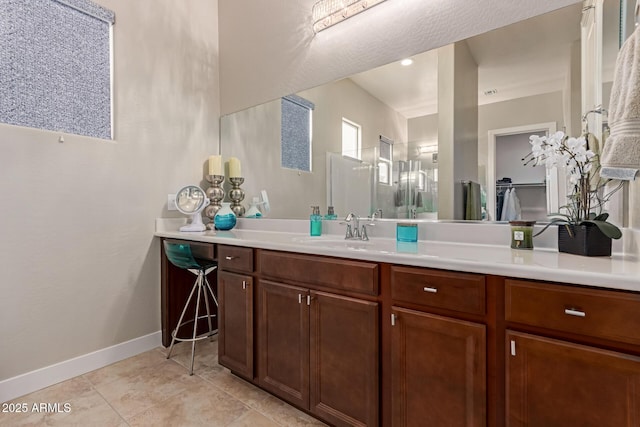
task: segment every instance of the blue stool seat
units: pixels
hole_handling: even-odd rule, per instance
[[[212,337],[218,331],[213,329],[211,319],[217,316],[215,314],[211,314],[209,304],[209,294],[218,308],[218,301],[206,276],[217,268],[217,262],[211,260],[198,258],[194,257],[189,244],[179,243],[175,243],[164,241],[164,247],[167,258],[172,264],[179,268],[187,270],[196,275],[196,279],[177,324],[172,333],[172,339],[167,358],[169,360],[174,345],[176,341],[187,341],[192,343],[191,362],[189,372],[193,376],[193,368],[195,353],[195,343],[200,340]],[[181,338],[177,336],[178,331],[182,326],[193,322],[193,335],[189,338]],[[192,320],[183,321],[185,315],[188,307],[193,297],[197,291],[195,312]],[[198,335],[197,330],[198,320],[207,318],[209,330]],[[206,310],[206,315],[199,316],[200,309],[201,295],[204,299]]]

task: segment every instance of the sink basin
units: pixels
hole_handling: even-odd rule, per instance
[[[345,239],[342,237],[332,237],[319,236],[317,237],[307,237],[301,238],[297,237],[292,239],[295,243],[308,244],[316,246],[323,246],[345,248],[351,248],[355,249],[362,248],[372,245],[372,241],[352,240]]]
[[[314,237],[309,236],[303,237],[294,237],[291,241],[296,244],[312,247],[323,248],[337,249],[355,251],[366,251],[380,253],[410,253],[417,254],[419,250],[417,243],[404,244],[393,239],[383,238],[376,238],[367,241],[357,240],[348,240],[341,236],[331,235]]]

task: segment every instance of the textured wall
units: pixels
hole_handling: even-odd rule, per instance
[[[5,200],[0,205],[0,295],[0,324],[3,328],[0,356],[0,380],[158,331],[160,327],[160,273],[158,240],[153,237],[155,217],[166,216],[166,195],[187,183],[199,183],[207,156],[218,151],[218,107],[217,2],[206,0],[99,0],[100,4],[116,12],[114,43],[114,141],[107,141],[65,134],[65,143],[57,143],[58,133],[0,124],[0,192]]]
[[[473,0],[413,0],[389,1],[314,36],[312,29],[311,8],[315,0],[302,0],[292,1],[235,0],[219,2],[220,21],[221,109],[224,114],[253,106],[289,93],[312,87],[428,50],[555,9],[580,2],[576,0]]]

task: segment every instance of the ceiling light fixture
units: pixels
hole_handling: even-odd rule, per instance
[[[319,0],[314,5],[312,9],[313,21],[313,31],[317,33],[329,27],[347,19],[386,0]]]
[[[418,146],[418,154],[436,153],[438,150],[438,145],[426,145],[422,146]]]
[[[413,64],[413,60],[409,58],[408,58],[401,60],[401,65],[404,66],[408,66]]]

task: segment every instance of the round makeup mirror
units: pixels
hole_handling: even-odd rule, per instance
[[[201,212],[210,202],[205,193],[199,186],[189,185],[180,189],[176,195],[176,206],[179,211],[186,215],[191,215],[191,223],[181,227],[179,231],[188,232],[196,232],[205,231],[206,227],[202,220]]]

